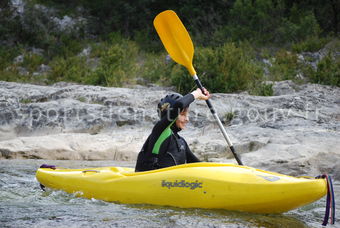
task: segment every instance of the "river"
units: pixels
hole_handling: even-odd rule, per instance
[[[223,210],[187,209],[146,205],[130,205],[110,203],[93,199],[78,198],[73,195],[58,191],[49,190],[45,192],[41,191],[35,176],[36,169],[43,163],[52,164],[62,167],[73,168],[111,166],[121,166],[132,167],[134,163],[128,162],[90,161],[65,161],[25,160],[0,160],[0,227],[6,228],[37,227],[63,227],[67,228],[86,227],[205,227],[225,227],[229,228],[244,227],[258,227],[273,228],[280,227],[284,228],[321,227],[325,209],[325,197],[317,202],[284,214],[274,215],[257,214],[234,212]],[[335,200],[340,199],[340,183],[335,182]],[[340,211],[338,203],[335,210]],[[329,227],[335,227],[339,224]]]

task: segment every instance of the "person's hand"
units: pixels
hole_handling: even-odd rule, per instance
[[[208,90],[207,91],[204,87],[203,92],[203,94],[201,90],[202,89],[197,88],[196,90],[191,93],[196,98],[194,99],[204,100],[208,100],[211,96]]]

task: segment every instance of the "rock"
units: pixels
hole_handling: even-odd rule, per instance
[[[0,158],[15,159],[39,159],[62,160],[119,160],[124,161],[137,159],[135,151],[142,146],[138,143],[134,144],[130,143],[135,139],[131,135],[119,136],[106,134],[102,135],[74,134],[60,134],[56,135],[18,138],[6,141],[0,142]]]
[[[319,52],[304,52],[300,54],[304,57],[300,57],[299,59],[301,63],[310,65],[315,70],[317,70],[317,65],[324,56],[324,55]]]
[[[13,127],[9,125],[3,125],[1,126],[0,127],[0,138],[4,141],[11,139],[16,138],[16,135]]]
[[[79,30],[86,27],[87,21],[84,17],[80,16],[74,18],[67,15],[65,15],[61,18],[58,17],[58,10],[52,7],[47,7],[43,5],[39,4],[34,4],[33,7],[27,5],[26,1],[20,0],[11,0],[9,4],[13,10],[13,17],[18,16],[20,17],[20,22],[23,28],[28,30],[32,30],[32,19],[36,20],[34,26],[38,27],[42,30],[48,33],[55,32],[71,33],[75,34],[79,32]],[[81,15],[81,10],[79,7],[78,11]]]
[[[89,57],[90,53],[91,54],[92,49],[89,45],[89,47],[83,49],[78,55],[79,56]]]
[[[15,57],[13,61],[14,64],[18,64],[23,62],[24,60],[24,55],[20,55],[16,57]]]
[[[85,18],[81,17],[73,18],[67,15],[64,15],[63,18],[60,18],[56,16],[52,16],[51,18],[51,22],[53,22],[56,26],[56,27],[59,32],[68,33],[74,33],[84,27],[84,26],[87,22]]]
[[[157,119],[156,107],[159,99],[171,92],[171,88],[137,86],[130,88],[111,88],[95,86],[89,86],[60,82],[50,86],[41,86],[0,81],[0,159],[23,158],[64,159],[103,159],[134,160]],[[296,85],[290,80],[273,84],[275,96],[269,97],[252,96],[247,94],[213,94],[211,101],[221,119],[227,116],[230,120],[225,122],[227,132],[237,152],[245,165],[292,175],[316,175],[326,172],[333,174],[335,179],[340,180],[339,172],[340,156],[340,88],[313,84]],[[204,101],[195,101],[190,107],[190,122],[188,129],[180,133],[187,141],[193,152],[204,161],[236,162],[211,114]]]
[[[18,66],[20,67],[15,68],[17,69],[19,74],[25,76],[29,75],[29,72],[26,68],[22,67]]]
[[[292,94],[296,92],[296,89],[293,87],[298,87],[290,80],[286,80],[288,81],[284,81],[274,82],[274,83],[272,87],[274,93],[273,94],[274,96],[287,95]]]
[[[43,56],[44,50],[40,48],[38,48],[32,47],[30,51],[30,55],[34,54],[32,55],[38,55]]]
[[[22,15],[24,11],[25,3],[23,0],[11,0],[11,4],[12,6],[15,10],[18,15]]]
[[[52,20],[56,23],[59,28],[60,31],[64,31],[72,29],[76,24],[75,20],[74,20],[70,17],[66,15],[61,19],[60,19],[57,17],[52,18]]]
[[[41,74],[47,73],[47,72],[51,71],[51,67],[47,66],[49,65],[41,64],[38,69],[38,72]]]
[[[0,82],[0,97],[2,108],[0,112],[1,119],[0,124],[5,125],[12,126],[13,130],[17,136],[27,136],[33,133],[37,134],[49,132],[58,133],[69,132],[96,133],[110,129],[114,126],[134,125],[138,124],[143,125],[150,123],[150,126],[157,118],[157,113],[149,110],[155,110],[158,99],[156,94],[152,91],[144,92],[145,88],[134,89],[122,88],[108,88],[89,86],[83,86],[67,83],[59,83],[49,87],[14,83]],[[148,94],[144,99],[138,98],[141,93]]]

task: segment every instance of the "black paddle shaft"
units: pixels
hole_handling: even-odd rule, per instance
[[[237,160],[238,164],[243,166],[243,163],[242,162],[236,153],[236,152],[233,146],[230,146],[230,149],[236,160]]]
[[[221,122],[218,117],[215,110],[212,105],[210,101],[211,100],[206,100],[206,104],[207,104],[211,112],[216,119],[219,124],[219,128],[220,127],[225,138],[227,142],[232,153],[239,165],[243,165],[242,161],[241,161],[236,152],[225,131],[224,127],[222,126]],[[194,80],[199,89],[200,88],[203,93],[204,93],[204,88],[198,77],[196,76]],[[223,127],[223,131],[222,129]]]

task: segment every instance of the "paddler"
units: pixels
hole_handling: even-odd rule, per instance
[[[160,120],[156,123],[138,155],[136,166],[135,168],[136,172],[140,171],[144,171],[157,169],[186,163],[201,162],[191,151],[184,138],[179,135],[178,132],[184,129],[189,121],[189,105],[196,99],[203,100],[207,100],[212,96],[205,88],[203,92],[199,89],[196,90],[184,96],[177,93],[170,94],[161,99],[157,106],[157,110]]]

